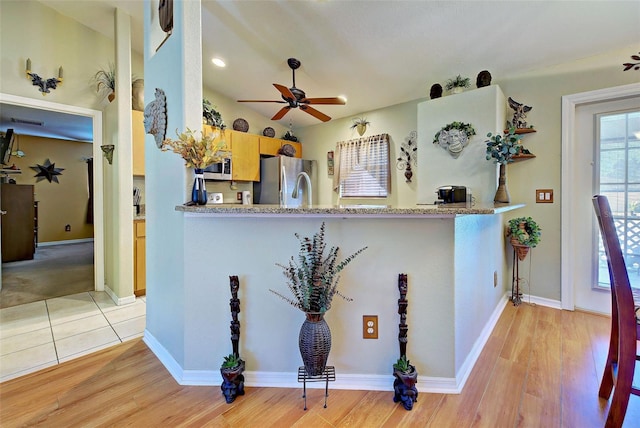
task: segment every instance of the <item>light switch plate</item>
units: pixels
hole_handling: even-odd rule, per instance
[[[553,195],[553,189],[536,189],[536,203],[553,203],[554,200]]]

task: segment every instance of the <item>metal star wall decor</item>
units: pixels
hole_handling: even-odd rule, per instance
[[[62,175],[61,172],[65,169],[59,168],[55,168],[55,163],[51,163],[47,158],[43,165],[38,164],[35,166],[31,166],[30,168],[38,173],[33,177],[36,177],[38,183],[46,178],[50,182],[54,182],[59,183],[57,176]]]

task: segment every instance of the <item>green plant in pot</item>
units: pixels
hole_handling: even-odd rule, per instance
[[[215,108],[208,99],[203,99],[203,122],[208,125],[224,130],[226,127],[221,115]]]
[[[487,133],[488,140],[485,141],[486,145],[486,159],[489,160],[493,159],[494,163],[499,164],[499,185],[494,198],[494,203],[510,203],[510,196],[506,184],[506,165],[514,161],[512,158],[522,152],[523,148],[520,142],[521,136],[515,133],[515,128],[512,127],[502,135],[498,134],[494,135]]]
[[[415,368],[406,357],[406,355],[402,355],[393,365],[395,378],[394,383],[394,402],[402,402],[402,403],[406,410],[411,410],[414,403],[417,399],[418,392],[415,386],[418,374]]]
[[[462,77],[461,75],[457,75],[454,79],[448,79],[445,85],[445,89],[454,93],[458,93],[462,92],[466,88],[470,88],[470,78],[466,77]]]
[[[366,131],[367,126],[371,123],[364,117],[360,117],[358,118],[352,119],[352,124],[349,129],[356,129],[359,135],[362,136]]]
[[[93,78],[96,83],[96,90],[98,93],[102,91],[108,94],[109,103],[113,101],[115,97],[115,79],[116,75],[115,66],[113,63],[110,63],[108,69],[101,69],[94,74]]]
[[[230,403],[234,401],[237,395],[244,395],[244,375],[242,374],[245,368],[245,363],[238,355],[230,354],[224,357],[220,370],[223,380],[221,387],[224,396],[227,403]]]
[[[323,373],[331,346],[331,335],[328,325],[324,319],[324,314],[330,309],[333,297],[337,295],[348,301],[353,300],[338,292],[339,273],[352,261],[368,247],[363,247],[339,262],[338,258],[339,247],[334,246],[327,250],[327,245],[325,241],[325,222],[312,237],[302,237],[296,233],[296,237],[300,242],[299,252],[297,258],[291,257],[287,265],[276,263],[281,269],[287,281],[287,285],[293,297],[289,297],[270,288],[271,292],[305,313],[306,318],[300,331],[299,340],[299,345],[306,372],[311,376],[317,376]]]
[[[520,261],[524,260],[530,248],[534,248],[539,244],[541,235],[541,229],[537,223],[530,217],[517,217],[508,221],[508,236],[510,237],[510,241],[515,250]]]

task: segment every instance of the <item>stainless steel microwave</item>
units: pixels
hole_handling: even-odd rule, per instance
[[[232,159],[230,153],[224,153],[222,159],[218,162],[214,163],[206,168],[204,170],[204,178],[210,180],[232,180]]]

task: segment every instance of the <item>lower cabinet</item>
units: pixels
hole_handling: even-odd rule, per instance
[[[146,226],[145,220],[135,220],[134,223],[134,294],[137,296],[146,295]]]
[[[34,258],[35,246],[35,216],[34,185],[28,185],[8,184],[2,183],[0,189],[0,207],[2,211],[1,232],[2,262],[10,262],[24,260],[30,260]]]

